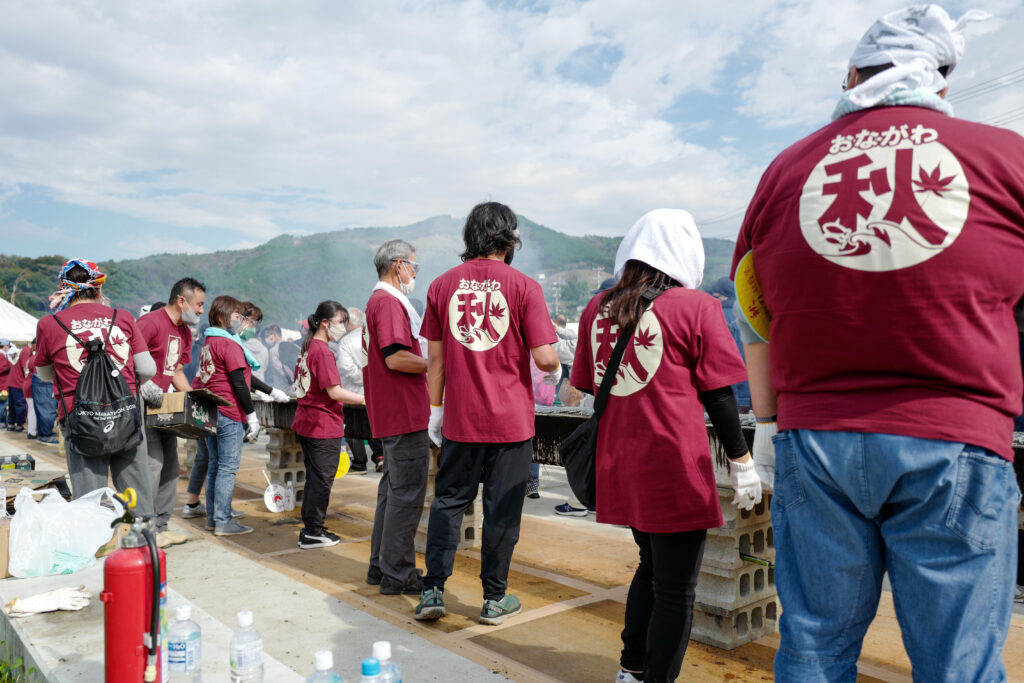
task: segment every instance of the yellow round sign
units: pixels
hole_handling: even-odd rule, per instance
[[[735,272],[735,286],[737,299],[743,316],[757,336],[767,343],[769,339],[769,331],[771,319],[771,314],[766,305],[760,284],[757,277],[754,266],[753,251],[748,251],[740,261]]]

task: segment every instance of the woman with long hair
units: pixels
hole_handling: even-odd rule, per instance
[[[585,393],[596,394],[620,337],[628,337],[600,423],[596,457],[597,522],[629,526],[639,549],[639,563],[627,597],[621,666],[616,682],[673,681],[679,673],[690,630],[695,589],[707,531],[723,523],[704,419],[706,409],[727,453],[738,505],[749,508],[761,497],[760,484],[741,432],[731,385],[745,379],[745,369],[717,300],[697,289],[703,276],[704,250],[691,215],[680,210],[656,210],[643,216],[624,237],[615,259],[617,284],[592,299],[581,316],[579,337],[570,383]]]
[[[307,318],[308,328],[295,369],[293,391],[299,402],[292,426],[303,452],[306,471],[306,479],[301,512],[304,528],[300,531],[298,543],[300,548],[307,549],[336,545],[341,539],[328,530],[324,523],[344,437],[343,403],[360,404],[364,402],[363,396],[342,388],[336,358],[328,346],[329,341],[337,342],[346,332],[348,312],[339,302],[328,300],[320,303],[314,313]]]

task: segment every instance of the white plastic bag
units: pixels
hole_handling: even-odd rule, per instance
[[[54,488],[36,491],[23,487],[15,498],[15,514],[11,520],[9,571],[14,576],[23,578],[59,574],[70,574],[91,566],[96,561],[95,552],[113,536],[112,521],[123,515],[123,507],[110,488],[97,489],[74,501],[66,502]],[[113,509],[101,505],[104,499],[109,499]],[[41,502],[36,502],[33,495],[43,494]]]

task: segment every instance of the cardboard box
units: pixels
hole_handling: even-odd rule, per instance
[[[195,439],[217,435],[218,405],[227,405],[229,402],[206,389],[199,389],[186,392],[168,393],[164,395],[162,405],[155,409],[147,408],[146,426],[167,431],[184,438]]]
[[[71,494],[66,482],[66,473],[62,471],[52,470],[31,471],[27,470],[0,470],[0,486],[6,489],[5,505],[9,512],[13,514],[13,503],[16,496],[23,486],[35,490],[53,487],[57,489],[64,498],[70,500]]]

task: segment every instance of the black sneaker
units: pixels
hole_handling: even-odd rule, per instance
[[[404,585],[394,581],[385,576],[382,579],[379,590],[382,595],[420,595],[423,589],[423,583],[421,577],[417,571]]]
[[[364,464],[360,465],[351,465],[349,469],[349,474],[358,475],[363,475],[367,474],[367,466]]]
[[[372,585],[376,586],[381,584],[383,578],[383,574],[379,568],[371,567],[368,571],[366,578],[366,582],[368,585]]]
[[[298,546],[303,549],[310,549],[333,546],[338,544],[341,541],[339,536],[330,532],[326,527],[321,527],[314,532],[304,529],[300,531]]]

